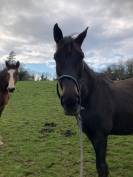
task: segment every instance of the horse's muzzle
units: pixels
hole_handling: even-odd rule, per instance
[[[61,103],[64,109],[65,114],[67,115],[74,116],[78,114],[80,110],[79,98],[77,97],[74,99],[70,98],[72,99],[68,98],[70,99],[64,99],[66,98],[62,96],[61,99]]]
[[[15,88],[8,88],[8,91],[12,93],[13,92],[15,91]]]

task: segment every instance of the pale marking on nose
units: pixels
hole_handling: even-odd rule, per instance
[[[10,89],[11,88],[15,88],[14,76],[15,70],[13,69],[9,69],[11,70],[8,70],[9,75],[10,75],[8,87]]]

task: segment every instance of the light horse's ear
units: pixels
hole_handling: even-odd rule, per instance
[[[75,42],[80,46],[81,46],[86,36],[88,30],[88,26],[86,29],[75,38]]]
[[[16,63],[16,67],[19,68],[20,64],[20,62],[18,60]]]
[[[59,43],[60,40],[63,39],[63,34],[60,28],[59,29],[57,22],[54,26],[53,30],[53,34],[55,42],[58,43]]]

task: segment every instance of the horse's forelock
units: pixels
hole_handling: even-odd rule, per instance
[[[76,37],[74,33],[72,36],[68,36],[63,38],[56,46],[56,52],[64,49],[65,51],[65,53],[69,53],[70,52],[75,48],[77,51],[82,52],[81,48],[77,45],[76,44],[74,40]]]

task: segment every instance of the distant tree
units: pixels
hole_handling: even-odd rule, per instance
[[[25,67],[21,65],[20,69],[19,70],[19,79],[20,81],[29,80],[33,80],[33,75],[30,74],[28,70],[24,68]]]
[[[11,62],[15,61],[15,57],[16,55],[14,51],[11,51],[9,54],[8,58],[7,56],[7,61],[11,61]]]
[[[126,68],[127,78],[133,77],[133,60],[130,60],[126,62]]]
[[[42,73],[41,78],[41,80],[46,80],[45,75],[45,73]]]
[[[24,66],[24,65],[21,64],[19,68],[19,79],[20,81],[29,80],[33,80],[33,77],[29,72]],[[16,55],[14,51],[11,51],[9,54],[9,55],[6,60],[12,63],[13,61],[14,63],[16,59]]]
[[[114,80],[113,77],[114,79],[112,67],[110,66],[108,67],[106,67],[108,68],[104,71],[107,76],[111,79]]]
[[[121,80],[133,77],[133,59],[131,59],[126,62],[122,64],[121,63],[116,66],[114,65],[110,66],[106,69],[105,74],[112,80]]]
[[[50,73],[46,72],[46,73],[43,72],[41,76],[41,80],[49,80],[51,77]]]
[[[114,71],[114,75],[116,76],[116,80],[121,80],[125,79],[125,66],[124,65],[120,63],[116,69]]]

